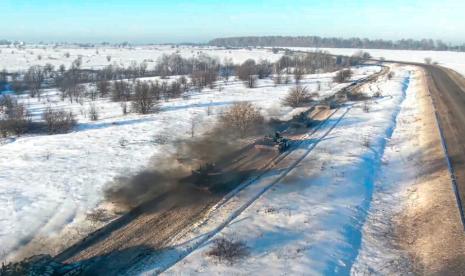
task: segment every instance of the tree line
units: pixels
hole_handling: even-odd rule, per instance
[[[146,64],[133,62],[128,66],[110,65],[99,70],[81,69],[82,61],[79,57],[67,69],[63,64],[57,69],[52,65],[39,66],[35,65],[23,72],[9,73],[5,70],[0,73],[0,82],[8,83],[16,92],[23,90],[27,91],[31,97],[41,98],[44,88],[53,86],[57,87],[61,100],[66,100],[84,105],[84,99],[91,99],[88,115],[91,120],[99,120],[98,109],[93,102],[98,98],[106,98],[112,101],[120,103],[123,115],[129,112],[144,114],[159,111],[159,101],[182,97],[188,91],[202,91],[205,87],[214,88],[223,85],[217,81],[222,80],[226,85],[233,76],[249,88],[255,88],[258,79],[273,78],[275,85],[288,84],[293,80],[297,86],[305,74],[330,72],[358,64],[368,55],[362,52],[351,57],[339,56],[335,57],[326,52],[316,51],[309,53],[288,52],[275,62],[249,59],[240,64],[234,64],[232,60],[227,58],[222,61],[206,55],[201,55],[197,57],[185,58],[176,53],[161,56],[154,67],[149,69]],[[3,95],[0,99],[0,135],[19,134],[27,132],[31,129],[32,123],[30,115],[24,105],[17,102],[15,98]],[[71,129],[76,123],[74,114],[61,110],[48,109],[44,114],[43,118],[49,133],[65,132]],[[143,77],[159,76],[154,80],[144,80]],[[339,81],[344,81],[347,76],[342,76]]]
[[[390,40],[376,39],[372,40],[365,38],[342,38],[330,37],[328,38],[316,36],[248,36],[246,37],[240,37],[218,38],[214,39],[209,42],[210,46],[231,47],[312,47],[319,48],[323,47],[328,48],[346,48],[369,49],[388,49],[411,50],[426,50],[449,51],[465,51],[465,44],[459,45],[449,45],[440,40],[426,39],[417,40],[411,39],[403,39],[395,41]]]

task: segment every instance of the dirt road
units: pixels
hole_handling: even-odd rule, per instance
[[[436,88],[430,75],[423,69],[418,68],[415,74],[416,82],[413,88],[417,113],[410,115],[410,119],[406,121],[411,123],[410,129],[411,140],[403,141],[416,151],[403,153],[405,160],[419,165],[413,172],[415,177],[407,179],[402,201],[403,211],[393,219],[395,232],[394,248],[400,248],[408,254],[412,271],[419,275],[464,275],[465,269],[465,235],[461,221],[455,194],[451,184],[451,180],[441,141],[441,136],[437,125],[435,112],[432,102],[432,97],[438,96]],[[446,108],[442,104],[440,108]]]
[[[428,74],[427,78],[430,92],[438,115],[439,123],[442,130],[447,147],[448,153],[455,176],[457,189],[459,207],[463,210],[462,202],[465,200],[465,81],[462,77],[450,70],[436,66],[426,66],[424,67]]]
[[[61,262],[82,264],[83,275],[117,275],[148,254],[154,254],[159,250],[167,247],[171,238],[194,223],[200,220],[208,211],[214,205],[229,191],[235,187],[229,183],[239,183],[261,171],[265,165],[269,163],[280,154],[274,151],[262,152],[251,146],[247,146],[232,160],[222,169],[228,177],[224,177],[225,188],[218,192],[213,193],[196,187],[184,182],[165,193],[139,206],[120,218],[114,221],[58,255],[55,259]],[[229,174],[234,172],[234,177],[230,179]]]

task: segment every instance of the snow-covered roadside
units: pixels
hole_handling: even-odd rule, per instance
[[[373,204],[363,232],[362,249],[352,270],[352,275],[462,275],[464,271],[465,241],[462,225],[443,148],[432,100],[427,87],[426,71],[416,67],[414,76],[401,110],[396,128],[383,157],[383,163],[375,189]]]
[[[172,262],[192,246],[192,242],[214,233],[213,238],[203,243],[194,251],[166,271],[167,274],[193,274],[197,273],[216,274],[256,274],[265,271],[269,274],[348,274],[360,248],[361,240],[361,231],[371,200],[376,173],[381,163],[381,158],[386,142],[395,127],[396,119],[410,79],[410,74],[407,68],[395,68],[396,77],[391,80],[383,79],[367,88],[367,94],[376,93],[379,88],[384,97],[373,101],[367,111],[363,104],[356,103],[343,118],[341,112],[328,122],[319,136],[313,137],[291,155],[296,159],[303,157],[295,168],[278,170],[246,188],[217,210],[214,218],[210,218],[196,230],[181,237],[173,243],[171,256],[165,256]],[[250,250],[250,256],[233,265],[218,262],[206,255],[212,245],[211,241],[219,237],[235,238],[246,242]],[[170,262],[162,255],[141,264],[134,272],[149,274],[164,268],[160,260]],[[278,183],[269,187],[261,186],[267,178],[273,179],[278,176]],[[221,212],[223,221],[228,221],[233,213],[233,220],[221,228]],[[325,134],[336,122],[341,117],[339,124],[329,134]],[[260,195],[249,207],[248,202],[254,194]],[[279,178],[283,171],[287,173],[283,178]],[[244,204],[249,208],[241,209]],[[306,153],[311,147],[311,154]]]
[[[74,132],[61,135],[37,135],[20,137],[0,146],[0,207],[3,211],[0,215],[0,241],[1,247],[0,259],[6,258],[7,254],[27,244],[34,253],[43,252],[54,253],[53,249],[59,244],[75,241],[97,226],[86,219],[86,214],[96,206],[102,198],[102,188],[117,177],[135,174],[146,167],[152,158],[163,158],[167,153],[175,151],[175,140],[190,137],[192,119],[195,119],[199,134],[211,126],[222,109],[236,101],[250,101],[262,108],[266,115],[285,116],[292,113],[292,109],[280,107],[280,101],[293,84],[274,87],[271,80],[259,81],[259,87],[255,89],[246,89],[241,82],[233,82],[223,87],[222,91],[212,90],[192,94],[191,99],[178,99],[162,103],[161,112],[156,114],[121,116],[119,104],[105,101],[97,101],[102,120],[92,122],[77,111],[80,123]],[[316,88],[318,82],[322,82],[320,95],[325,97],[345,85],[330,86],[332,74],[307,75],[302,84],[308,86],[311,91]],[[22,99],[36,115],[49,105],[70,107],[76,111],[84,108],[77,103],[69,104],[57,101],[57,91],[49,91],[49,101],[39,102],[34,99]],[[358,79],[379,70],[379,67],[363,67],[355,70],[354,78]]]
[[[412,75],[410,84],[406,94],[406,98],[402,105],[397,121],[396,127],[383,155],[381,168],[375,183],[373,199],[366,224],[364,225],[361,251],[352,269],[352,275],[367,275],[378,274],[383,275],[406,274],[412,271],[411,264],[405,251],[400,248],[396,241],[396,217],[405,207],[405,198],[407,191],[419,181],[418,175],[420,171],[421,161],[419,134],[420,129],[424,123],[417,94],[419,89],[424,89],[421,85],[421,72],[417,70]]]

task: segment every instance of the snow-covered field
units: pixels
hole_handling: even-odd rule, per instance
[[[251,57],[256,60],[266,59],[272,62],[278,60],[284,52],[273,54],[271,49],[226,49],[214,47],[199,47],[181,46],[177,48],[167,45],[139,46],[128,48],[120,48],[105,46],[93,48],[85,48],[66,46],[54,47],[50,45],[28,46],[24,48],[9,48],[0,45],[0,70],[6,69],[10,71],[24,70],[33,65],[44,65],[49,63],[58,68],[62,63],[68,68],[74,60],[81,56],[83,61],[82,68],[101,68],[108,65],[115,64],[123,66],[127,66],[134,62],[146,62],[150,70],[155,65],[157,58],[164,54],[178,53],[185,58],[194,57],[204,53],[220,59],[230,58],[236,63],[240,63]],[[397,50],[375,49],[361,49],[368,52],[375,58],[384,58],[388,60],[405,61],[424,63],[425,58],[431,58],[433,62],[437,62],[441,65],[455,70],[465,76],[465,52],[435,51]],[[320,48],[288,47],[294,50],[314,51],[318,50],[327,51],[331,53],[350,56],[359,50],[351,48]],[[108,55],[111,59],[107,60]]]
[[[0,208],[5,211],[0,214],[0,244],[2,244],[1,259],[15,256],[9,254],[26,245],[33,250],[40,248],[39,252],[50,252],[52,247],[56,246],[54,237],[60,237],[59,242],[74,241],[97,227],[86,219],[86,214],[101,202],[103,187],[118,177],[132,175],[146,168],[153,159],[162,158],[168,152],[175,152],[175,140],[188,138],[191,134],[191,124],[194,119],[198,135],[214,123],[217,116],[226,107],[236,101],[251,101],[262,109],[263,114],[267,116],[285,116],[292,113],[292,108],[283,108],[280,101],[293,84],[275,87],[271,80],[260,81],[256,89],[246,89],[241,82],[232,80],[227,85],[221,82],[222,90],[205,90],[201,93],[192,93],[189,99],[177,99],[161,103],[161,113],[146,115],[122,115],[120,104],[102,100],[91,102],[87,99],[81,104],[60,101],[56,90],[46,91],[40,102],[23,95],[20,99],[37,119],[47,106],[71,109],[77,116],[79,123],[72,133],[57,135],[28,135],[6,140],[0,148]],[[320,97],[333,93],[346,84],[336,85],[332,83],[332,74],[307,75],[302,84],[308,86],[311,91],[315,90],[318,82],[321,83]],[[379,70],[379,66],[355,68],[354,79],[359,79]],[[87,116],[91,103],[97,107],[100,117],[98,121],[92,123]]]
[[[383,57],[387,60],[402,61],[424,63],[426,58],[431,58],[433,62],[437,62],[443,66],[454,70],[465,76],[465,52],[436,51],[426,51],[404,50],[369,49],[362,49],[362,51],[368,52],[375,58],[379,58]],[[355,49],[349,48],[290,48],[297,50],[306,50],[311,51],[320,50],[327,51],[333,54],[344,55],[350,56],[359,50]]]
[[[212,47],[196,47],[180,46],[176,48],[169,46],[141,46],[130,48],[120,48],[108,47],[96,48],[62,47],[54,48],[50,45],[46,46],[28,46],[22,49],[14,48],[6,48],[6,46],[0,46],[0,70],[5,69],[11,71],[25,70],[33,65],[45,65],[49,63],[53,65],[57,68],[63,64],[68,68],[77,57],[82,57],[82,68],[91,69],[101,68],[105,66],[115,64],[127,67],[133,62],[141,63],[146,62],[149,69],[153,69],[158,58],[164,54],[169,55],[173,53],[177,53],[186,58],[195,57],[201,54],[207,54],[213,57],[218,57],[221,62],[226,58],[230,58],[236,63],[241,63],[250,58],[257,60],[262,59],[266,59],[272,62],[280,58],[282,54],[273,54],[270,49],[252,49],[254,50],[240,49],[229,50]],[[110,60],[106,59],[110,56]]]
[[[198,228],[176,239],[171,250],[143,261],[138,268],[129,272],[150,274],[162,271],[169,275],[196,274],[200,273],[209,275],[230,274],[234,275],[266,273],[272,275],[320,275],[349,274],[360,250],[369,255],[370,244],[366,245],[364,234],[371,235],[362,229],[373,198],[379,198],[375,183],[388,172],[382,172],[386,146],[396,128],[401,111],[413,103],[404,99],[414,92],[409,85],[415,68],[395,67],[395,77],[391,80],[384,79],[365,87],[367,94],[381,92],[384,97],[371,101],[368,113],[362,103],[351,103],[337,111],[325,125],[306,140],[284,160],[288,167],[272,171],[239,192],[226,202],[221,203]],[[207,255],[213,245],[212,241],[220,237],[246,242],[250,255],[236,263],[221,262]],[[367,223],[377,223],[371,218]]]
[[[350,103],[335,112],[332,117],[283,160],[284,167],[273,171],[236,193],[213,209],[206,221],[198,227],[173,239],[174,249],[143,260],[130,274],[164,271],[168,274],[259,274],[265,270],[270,274],[362,274],[382,271],[380,263],[394,260],[398,266],[401,252],[391,248],[384,252],[385,242],[378,232],[390,228],[380,221],[387,207],[395,214],[400,191],[406,183],[392,180],[386,184],[385,179],[399,180],[393,176],[403,164],[397,163],[399,151],[414,151],[399,142],[408,139],[416,123],[403,124],[418,112],[414,99],[417,87],[415,67],[393,65],[394,77],[381,79],[364,87],[368,96],[380,92],[383,96],[369,101],[368,108],[361,102]],[[240,82],[233,79],[228,83],[218,82],[222,89],[206,89],[200,93],[190,91],[190,97],[162,102],[160,113],[146,115],[122,114],[120,104],[101,99],[91,102],[88,98],[81,103],[62,102],[56,89],[45,91],[41,101],[23,95],[19,98],[37,119],[48,106],[72,109],[80,123],[71,133],[58,135],[27,135],[0,141],[0,243],[0,259],[14,259],[19,249],[36,253],[55,253],[58,243],[72,243],[102,224],[88,220],[87,215],[102,203],[104,187],[122,176],[131,176],[150,166],[151,162],[176,151],[176,140],[190,138],[193,121],[196,135],[200,135],[212,126],[224,108],[237,101],[250,101],[259,106],[266,117],[290,118],[297,111],[281,105],[281,100],[293,84],[274,86],[272,80],[260,80],[256,89],[248,89]],[[178,52],[185,58],[203,53],[223,59],[231,57],[236,64],[250,58],[276,61],[282,54],[274,54],[268,49],[238,50],[160,46],[144,46],[132,49],[108,48],[95,49],[69,48],[30,48],[24,49],[0,48],[0,69],[23,70],[34,64],[68,65],[79,56],[83,56],[83,68],[97,68],[114,63],[128,66],[132,61],[145,62],[152,68],[160,55]],[[426,56],[465,75],[465,53],[381,50],[366,50],[376,57],[421,62]],[[219,262],[206,254],[212,248],[212,241],[220,236],[244,241],[249,248],[250,256],[236,264]],[[334,85],[331,74],[306,75],[302,83],[313,92],[320,85],[320,97],[333,94],[347,84]],[[380,70],[379,65],[354,68],[354,79],[359,79]],[[88,114],[92,104],[98,108],[99,121],[90,121]],[[352,55],[356,49],[325,49],[334,54]]]

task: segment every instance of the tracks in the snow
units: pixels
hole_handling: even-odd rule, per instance
[[[144,264],[158,262],[156,272],[164,271],[189,254],[222,229],[238,216],[262,195],[289,174],[324,138],[328,136],[350,110],[351,106],[344,106],[334,110],[310,132],[304,134],[298,137],[289,151],[264,161],[262,166],[243,183],[223,197],[211,195],[192,189],[181,189],[178,193],[184,193],[187,199],[194,194],[196,199],[185,202],[183,197],[176,195],[164,195],[153,202],[139,207],[58,255],[57,260],[69,263],[81,263],[87,273],[98,273],[115,274],[128,273],[128,268]],[[207,225],[214,228],[182,245],[173,246],[179,240],[194,229]],[[249,186],[252,191],[247,190],[247,197],[231,209],[221,210],[233,198]],[[215,216],[216,212],[228,213],[227,217]],[[373,78],[366,78],[363,82],[370,82]],[[275,175],[267,177],[269,173]]]
[[[229,194],[226,200],[221,201],[210,210],[209,214],[203,222],[198,225],[198,228],[209,224],[204,231],[195,238],[189,240],[183,244],[166,249],[166,252],[158,254],[153,257],[149,256],[139,264],[139,267],[151,267],[150,273],[158,274],[168,269],[201,246],[216,234],[222,230],[272,187],[283,180],[301,161],[305,159],[320,142],[325,139],[340,122],[350,110],[352,106],[345,106],[334,111],[314,129],[309,133],[302,135],[293,150],[279,156],[267,170],[240,186]],[[252,189],[240,196],[240,204],[234,204],[225,208],[228,215],[225,217],[220,216],[222,207],[232,198],[251,185],[254,184]],[[287,163],[279,169],[282,169],[279,174],[268,175],[282,163]],[[129,274],[136,274],[141,272],[136,269],[127,273]],[[183,240],[181,237],[186,234],[178,235],[176,240]],[[336,114],[340,115],[333,119]]]

